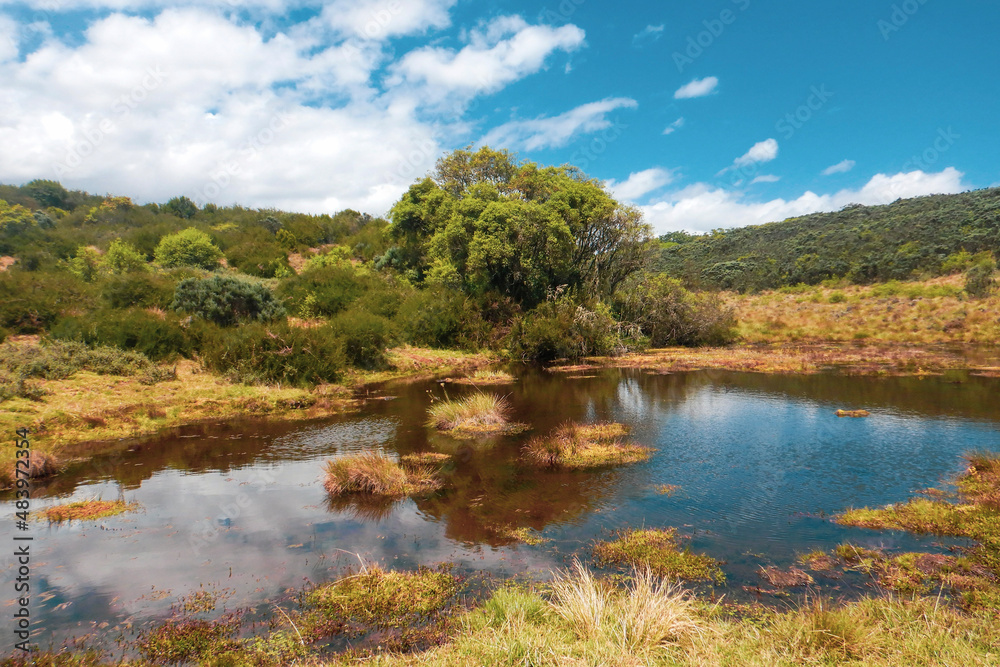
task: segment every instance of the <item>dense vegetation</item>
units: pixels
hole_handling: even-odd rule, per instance
[[[754,291],[798,284],[816,284],[832,278],[844,278],[859,284],[937,276],[950,273],[969,272],[970,294],[981,294],[989,288],[988,278],[995,268],[992,257],[1000,251],[1000,187],[954,195],[937,195],[899,201],[883,206],[850,205],[836,213],[818,213],[779,222],[713,232],[699,237],[679,232],[663,235],[656,267],[694,287]]]
[[[504,351],[517,358],[544,360],[615,352],[647,344],[695,344],[727,340],[734,322],[718,304],[644,274],[655,243],[637,211],[615,201],[600,184],[571,167],[546,167],[518,162],[510,152],[459,150],[441,159],[434,173],[413,185],[392,210],[389,221],[348,210],[330,216],[208,205],[201,209],[182,196],[161,204],[136,205],[128,197],[68,191],[57,182],[36,180],[22,186],[0,185],[0,252],[5,270],[0,273],[0,339],[11,334],[42,334],[50,338],[135,351],[154,361],[193,356],[210,369],[243,381],[306,385],[335,380],[346,367],[373,369],[386,365],[386,348],[399,344]],[[625,293],[642,295],[664,306],[645,312]]]

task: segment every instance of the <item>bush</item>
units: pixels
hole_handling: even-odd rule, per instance
[[[110,278],[102,285],[101,294],[102,299],[112,308],[123,309],[135,306],[149,308],[169,308],[174,296],[174,282],[165,276],[142,273],[131,273]]]
[[[439,287],[434,287],[414,292],[402,302],[395,316],[395,320],[405,339],[412,344],[433,347],[455,347],[464,342],[464,326],[471,314],[464,295],[457,291]]]
[[[134,350],[153,360],[172,359],[179,355],[184,355],[190,352],[190,342],[175,315],[158,315],[138,309],[94,311],[85,315],[64,317],[52,329],[51,334],[54,339],[81,342],[90,346],[111,346],[126,350]]]
[[[640,341],[634,328],[620,326],[611,315],[610,309],[599,301],[592,310],[568,296],[551,296],[548,301],[541,304],[516,323],[507,338],[509,350],[512,355],[526,360],[550,361],[562,358],[572,359],[586,356],[603,355],[622,352],[639,345]]]
[[[199,332],[202,362],[210,369],[244,383],[274,383],[304,386],[337,380],[346,362],[343,344],[329,326],[310,328],[297,328],[281,322],[272,324],[251,323],[234,329],[223,329],[213,326],[207,326]]]
[[[275,243],[245,242],[227,250],[227,259],[229,264],[244,273],[263,278],[274,278],[290,273],[290,269],[287,259],[287,252]]]
[[[110,245],[101,263],[101,269],[112,274],[122,274],[135,271],[147,270],[146,257],[140,253],[131,244],[116,238]]]
[[[346,356],[350,363],[358,368],[373,369],[387,366],[386,348],[392,345],[396,337],[396,332],[391,322],[385,318],[360,309],[353,308],[342,313],[332,320],[330,326],[343,343]]]
[[[227,276],[215,276],[207,279],[188,278],[182,281],[177,285],[171,308],[187,312],[213,322],[220,326],[232,326],[238,322],[255,321],[263,322],[283,318],[286,312],[268,288],[261,284],[242,280]]]
[[[284,282],[278,289],[278,293],[286,304],[289,310],[304,317],[333,316],[344,310],[365,293],[366,289],[371,283],[372,277],[358,271],[349,265],[323,267],[307,271]]]
[[[65,308],[86,310],[95,307],[95,289],[66,271],[40,272],[27,272],[15,270],[9,270],[0,275],[0,326],[19,334],[30,334],[44,331],[57,320]]]
[[[996,269],[996,262],[991,259],[988,261],[979,263],[974,265],[967,270],[965,276],[965,292],[970,296],[976,298],[988,297],[995,286],[993,275]]]
[[[734,341],[736,320],[730,307],[726,306],[718,295],[710,293],[695,294],[683,288],[680,281],[659,275],[638,280],[620,290],[616,299],[616,308],[622,321],[636,323],[653,347],[676,345],[689,346],[726,344]]]
[[[208,269],[216,268],[223,255],[220,249],[213,244],[211,238],[203,232],[194,228],[189,228],[180,232],[163,236],[156,247],[154,254],[156,261],[164,267],[193,266]]]

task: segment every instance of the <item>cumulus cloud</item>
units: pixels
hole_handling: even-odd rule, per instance
[[[633,36],[633,46],[640,47],[658,40],[662,35],[665,28],[664,24],[658,25],[648,25],[641,31]]]
[[[831,166],[825,169],[821,172],[823,176],[828,176],[839,173],[845,173],[853,169],[856,164],[857,163],[853,160],[846,159],[841,162]]]
[[[669,135],[673,133],[678,129],[684,126],[685,122],[685,117],[680,117],[666,128],[665,129],[662,134],[665,135]]]
[[[637,101],[627,98],[612,98],[596,102],[585,104],[556,116],[509,122],[493,129],[482,139],[481,144],[504,146],[508,148],[532,150],[564,146],[572,139],[581,134],[607,129],[613,124],[607,117],[608,113],[617,109],[637,107]]]
[[[674,95],[674,99],[684,99],[701,97],[709,95],[714,92],[719,82],[717,77],[711,76],[701,79],[695,79],[678,89]]]
[[[775,221],[822,211],[834,211],[852,203],[871,205],[886,204],[901,198],[908,198],[931,194],[953,194],[969,189],[962,181],[964,174],[951,167],[937,173],[917,171],[892,175],[876,174],[861,189],[845,189],[832,194],[819,195],[809,191],[794,200],[776,199],[764,202],[747,201],[743,194],[699,183],[670,194],[659,201],[641,207],[647,220],[658,233],[679,230],[706,232],[716,228],[727,228]]]
[[[12,19],[6,15],[0,14],[0,62],[2,62],[16,58],[19,52],[19,31],[18,24]]]
[[[757,143],[750,148],[748,152],[734,161],[734,166],[739,167],[768,162],[773,160],[777,157],[779,148],[778,143],[775,139],[771,138]]]
[[[574,25],[567,25],[556,28],[543,25],[529,25],[521,17],[498,17],[482,28],[469,32],[467,45],[458,51],[442,47],[425,47],[409,52],[392,68],[395,75],[390,84],[406,83],[419,85],[424,93],[434,99],[444,100],[453,95],[466,97],[481,93],[491,93],[526,75],[540,70],[550,55],[557,51],[572,52],[584,45],[585,31]]]
[[[351,0],[334,0],[324,6],[321,15],[324,23],[335,30],[364,39],[384,39],[396,36],[423,32],[431,28],[440,29],[449,26],[451,22],[449,11],[457,0]]]
[[[168,9],[146,16],[111,14],[93,20],[83,34],[45,39],[21,60],[0,58],[0,181],[17,183],[37,178],[55,178],[71,188],[127,194],[141,201],[161,201],[183,194],[202,203],[241,204],[313,212],[330,212],[349,207],[377,214],[385,212],[413,180],[428,171],[445,149],[470,138],[470,129],[462,119],[436,113],[428,106],[450,80],[462,86],[460,70],[473,60],[491,73],[489,91],[540,70],[553,50],[579,48],[584,33],[574,26],[531,26],[515,16],[499,19],[467,35],[467,47],[457,52],[436,51],[449,66],[442,83],[419,77],[419,68],[402,69],[409,77],[398,89],[379,76],[392,54],[381,41],[356,34],[366,26],[361,15],[341,17],[335,27],[321,16],[289,26],[285,33],[219,14],[217,2],[213,10],[192,6]],[[389,35],[419,31],[447,23],[445,15],[431,12],[417,17],[393,2],[400,12],[386,30]],[[583,114],[563,121],[579,120],[577,131],[601,125],[600,116]],[[0,20],[0,56],[13,53],[2,38],[18,28]],[[446,9],[454,0],[419,0],[420,7]],[[471,84],[467,99],[483,89]]]
[[[660,168],[653,168],[642,171],[633,173],[624,181],[620,183],[613,180],[606,182],[606,188],[618,199],[625,201],[632,202],[674,181],[674,172]]]

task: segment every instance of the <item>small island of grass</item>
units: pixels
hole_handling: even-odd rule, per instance
[[[138,503],[127,503],[122,500],[111,501],[97,500],[89,500],[85,501],[78,501],[44,509],[44,514],[50,523],[60,523],[64,521],[82,520],[94,520],[117,515],[139,508]]]
[[[725,576],[716,560],[706,555],[693,553],[687,548],[681,548],[675,528],[659,529],[632,530],[619,533],[616,540],[598,543],[594,548],[594,553],[597,558],[605,563],[631,566],[637,568],[648,568],[656,575],[662,577],[671,577],[691,581],[708,580],[722,584],[725,580]]]
[[[648,460],[653,450],[624,440],[629,430],[624,425],[616,423],[603,423],[588,425],[569,423],[561,426],[548,436],[533,438],[524,446],[524,459],[541,466],[582,469],[636,463]]]
[[[510,406],[506,399],[496,394],[476,392],[460,399],[438,401],[429,408],[428,425],[451,434],[460,436],[465,435],[507,434],[520,432],[525,429],[525,425],[511,422],[509,418]]]
[[[410,455],[404,458],[402,464],[382,454],[373,451],[327,461],[325,465],[324,489],[333,497],[357,494],[387,497],[399,497],[429,492],[441,488],[442,484],[439,475],[442,459],[436,457],[432,459],[426,455]]]

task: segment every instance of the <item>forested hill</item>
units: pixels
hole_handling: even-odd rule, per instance
[[[952,195],[936,195],[899,201],[883,206],[850,205],[838,212],[814,214],[774,223],[717,231],[702,236],[674,233],[660,237],[663,246],[657,261],[657,268],[694,286],[745,291],[773,288],[801,283],[814,284],[830,278],[845,278],[860,284],[962,271],[986,256],[975,254],[1000,251],[1000,187]]]

